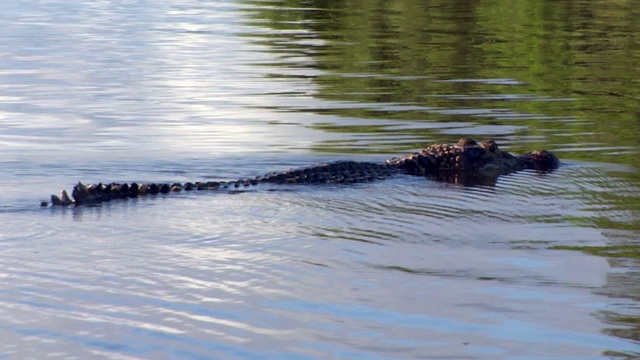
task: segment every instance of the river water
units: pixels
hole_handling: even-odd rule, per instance
[[[0,224],[0,359],[263,359],[632,359],[640,357],[640,242],[640,9],[634,1],[250,1],[97,1],[25,0],[0,3]],[[519,154],[538,147],[558,152],[563,167],[547,175],[527,171],[499,178],[495,183],[470,186],[404,176],[367,184],[257,188],[234,196],[223,191],[174,194],[107,203],[97,208],[39,208],[39,202],[77,182],[226,180],[339,159],[381,161],[435,143],[454,142],[462,136],[495,140],[505,149]]]

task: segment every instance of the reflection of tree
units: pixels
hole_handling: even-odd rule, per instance
[[[563,250],[577,250],[591,255],[608,257],[608,262],[612,269],[617,269],[619,271],[607,272],[605,285],[593,292],[612,298],[620,299],[616,305],[617,309],[600,310],[596,314],[603,323],[614,326],[603,330],[606,334],[635,341],[640,341],[640,316],[637,312],[633,314],[628,314],[629,309],[635,308],[640,299],[640,253],[640,245],[633,240],[629,244],[600,246],[553,246],[552,249]],[[612,352],[608,355],[625,355]]]
[[[550,148],[562,147],[567,143],[621,149],[615,157],[601,152],[573,152],[570,157],[636,164],[635,155],[625,149],[638,147],[640,128],[640,88],[635,82],[640,76],[640,8],[632,1],[600,2],[568,1],[497,1],[466,0],[340,1],[296,0],[265,2],[248,0],[256,9],[248,13],[254,24],[272,29],[258,41],[281,55],[282,62],[273,66],[274,76],[300,76],[293,69],[321,69],[310,76],[319,87],[315,98],[330,101],[322,113],[362,119],[396,119],[405,121],[449,123],[470,122],[491,129],[502,127],[497,135],[476,131],[479,137],[492,136],[511,144],[515,152],[522,152],[535,145]],[[421,138],[391,150],[395,152],[429,141],[452,141],[461,134],[451,130],[447,136],[438,132],[444,127],[432,127],[422,132]],[[392,132],[415,138],[415,129],[395,130],[386,127],[372,128],[362,125],[356,131],[362,133]],[[351,133],[355,127],[345,128],[336,124],[316,124],[317,129]],[[331,107],[331,101],[352,101],[370,106]],[[412,104],[410,109],[385,108],[381,103]],[[513,131],[526,136],[527,142],[513,142]],[[339,144],[327,143],[320,147],[329,152]],[[562,136],[546,138],[549,131]],[[319,110],[299,108],[293,110],[317,112]]]
[[[280,63],[271,64],[272,77],[310,78],[318,88],[313,97],[324,102],[323,108],[287,108],[283,110],[335,115],[350,120],[309,124],[316,129],[352,135],[345,140],[316,144],[316,150],[327,151],[380,151],[393,138],[394,154],[433,141],[454,141],[473,125],[476,137],[495,137],[519,154],[535,146],[547,148],[594,148],[590,151],[572,151],[561,153],[568,158],[595,160],[636,165],[640,140],[640,9],[634,0],[588,2],[580,1],[393,0],[389,1],[372,0],[344,1],[292,0],[265,2],[247,0],[252,6],[248,13],[251,22],[269,30],[256,41],[280,55]],[[636,173],[619,174],[622,190],[609,183],[607,191],[592,194],[597,201],[610,204],[612,209],[638,215],[637,192],[629,194],[640,182]],[[638,273],[608,273],[608,282],[600,291],[608,296],[638,301]],[[600,312],[605,323],[631,325],[624,329],[609,329],[612,335],[639,340],[638,317],[611,312]],[[594,220],[598,228],[637,234],[640,225],[637,221],[615,222],[603,217]],[[612,267],[637,269],[638,253],[615,258]],[[359,147],[354,144],[361,135],[367,135],[366,146]],[[634,264],[621,265],[620,259]],[[506,129],[495,134],[495,128]],[[463,126],[459,134],[456,126]]]
[[[634,302],[640,302],[640,271],[630,271],[621,273],[608,273],[605,286],[597,292],[610,297],[618,298],[624,301],[632,300]],[[611,335],[640,342],[640,315],[628,315],[623,313],[626,309],[620,311],[601,311],[599,314],[602,321],[606,323],[618,327],[605,329],[604,332]],[[617,262],[621,259],[613,259],[611,262],[613,268],[626,268],[628,265],[617,266],[613,263]],[[639,247],[636,247],[636,262],[640,261]],[[636,263],[636,269],[640,267],[640,264]],[[619,325],[628,325],[624,327],[619,327]],[[623,259],[627,261],[630,259]]]

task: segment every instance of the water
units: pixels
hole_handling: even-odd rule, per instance
[[[631,359],[640,356],[638,250],[640,203],[638,162],[640,50],[638,9],[632,1],[359,2],[185,1],[148,2],[18,1],[0,3],[0,181],[0,358],[192,359],[309,358],[372,359]],[[564,166],[549,175],[524,172],[501,177],[496,183],[470,187],[410,177],[357,185],[259,188],[235,196],[222,192],[178,194],[108,203],[95,208],[41,209],[38,202],[78,181],[179,181],[246,177],[318,162],[342,159],[379,161],[435,143],[454,142],[460,137],[493,138],[504,148],[519,154],[540,147],[558,152]]]

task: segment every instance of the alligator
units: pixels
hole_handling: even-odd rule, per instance
[[[471,179],[475,182],[478,178],[487,179],[495,179],[499,176],[527,169],[531,169],[540,172],[548,172],[559,167],[560,163],[556,155],[547,150],[535,150],[520,156],[516,156],[501,150],[494,140],[478,142],[468,138],[461,138],[456,145],[446,144],[431,145],[419,152],[387,160],[383,163],[356,161],[338,161],[284,171],[271,173],[252,178],[233,181],[208,181],[165,184],[149,183],[102,183],[86,185],[79,182],[74,186],[71,197],[64,189],[59,196],[51,195],[51,206],[70,206],[93,205],[116,199],[134,198],[141,196],[184,191],[229,189],[233,192],[241,192],[240,188],[254,186],[261,183],[280,184],[345,184],[369,182],[384,179],[399,174],[426,176],[438,180],[459,182]],[[42,201],[41,206],[45,207],[50,206],[46,201]]]

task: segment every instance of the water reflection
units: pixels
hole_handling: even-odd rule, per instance
[[[638,31],[639,23],[632,14],[638,15],[638,10],[631,2],[575,1],[568,3],[491,2],[447,1],[359,2],[357,6],[348,3],[302,2],[267,3],[250,1],[256,8],[247,9],[254,23],[273,30],[259,36],[251,35],[256,44],[266,45],[284,61],[269,64],[274,77],[298,77],[303,71],[318,87],[315,97],[335,102],[353,101],[355,106],[324,108],[323,112],[346,118],[411,121],[424,125],[417,137],[415,130],[399,131],[408,140],[396,142],[395,152],[424,144],[425,140],[438,142],[449,141],[470,134],[494,137],[522,152],[531,146],[567,150],[569,157],[632,164],[639,145],[629,134],[639,132],[637,117],[640,95],[636,86],[628,86],[640,71]],[[316,145],[316,149],[324,151],[337,147],[341,150],[373,151],[388,148],[382,135],[363,143],[349,140]],[[322,129],[334,124],[333,131],[386,133],[386,129],[363,125],[356,128],[340,128],[341,119],[327,119]],[[320,109],[296,105],[295,100],[282,102],[285,111],[316,112]],[[435,122],[470,124],[445,133],[440,128],[428,126]],[[378,111],[388,103],[415,106],[414,110]],[[568,147],[571,143],[597,143],[586,153]],[[616,155],[600,150],[607,148],[618,150]],[[316,74],[310,69],[321,69],[322,73]]]
[[[6,23],[0,36],[0,52],[7,57],[0,67],[1,208],[0,257],[0,357],[53,356],[128,358],[418,358],[444,356],[482,359],[536,357],[600,359],[606,356],[637,357],[638,325],[638,168],[638,9],[632,1],[435,1],[388,2],[253,1],[63,2],[2,2]],[[173,181],[246,177],[337,158],[382,160],[437,142],[455,142],[460,136],[491,137],[516,154],[542,147],[559,152],[564,166],[553,174],[516,173],[473,186],[413,177],[350,186],[303,187],[290,191],[255,191],[243,194],[204,193],[148,198],[83,209],[37,209],[39,198],[76,181]]]
[[[331,152],[399,151],[423,147],[423,143],[455,141],[460,136],[492,137],[519,153],[533,147],[555,149],[563,158],[622,163],[637,167],[640,93],[632,80],[640,75],[639,9],[630,2],[572,1],[567,3],[487,2],[361,2],[357,5],[293,1],[285,4],[248,2],[261,7],[248,11],[261,27],[269,26],[273,31],[254,38],[256,43],[267,45],[285,61],[269,64],[274,78],[298,78],[303,74],[319,86],[315,97],[328,101],[319,105],[286,100],[275,110],[330,115],[325,121],[305,123],[311,128],[337,133],[356,134],[343,139],[316,143],[313,150]],[[563,207],[562,213],[522,214],[528,219],[573,224],[563,236],[586,243],[584,226],[602,229],[600,240],[613,246],[619,242],[635,244],[640,230],[637,190],[640,184],[637,170],[599,173],[594,167],[569,169],[568,186],[554,189],[554,203]],[[631,259],[621,267],[626,286],[622,286],[632,298],[638,285],[630,279],[637,269],[636,255],[630,252]],[[560,193],[585,199],[580,214],[571,214]],[[625,331],[610,330],[626,338],[637,339],[637,328]],[[633,324],[635,317],[618,316],[622,323]],[[483,184],[500,186],[502,191],[509,190],[494,180]],[[512,195],[534,184],[526,181]],[[530,210],[544,209],[543,203],[536,203]],[[532,235],[541,230],[535,226],[528,229]],[[516,186],[518,176],[505,183]],[[310,69],[321,69],[323,73],[315,74]],[[468,228],[472,222],[468,217],[464,226]],[[408,208],[415,209],[416,203],[409,203]]]

